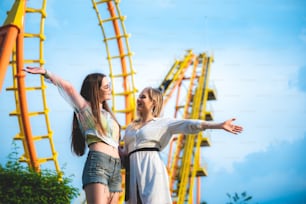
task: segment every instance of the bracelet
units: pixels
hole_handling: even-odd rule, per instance
[[[45,68],[45,74],[44,72],[43,76],[48,79],[50,78],[50,75],[49,75],[47,70]]]

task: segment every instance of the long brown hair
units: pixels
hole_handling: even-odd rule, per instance
[[[81,90],[80,93],[82,97],[84,97],[85,100],[89,102],[91,107],[92,113],[94,117],[97,130],[103,135],[105,132],[105,130],[102,125],[100,115],[101,110],[100,109],[100,89],[102,82],[103,78],[107,76],[106,75],[99,73],[94,73],[86,76],[82,84]],[[74,113],[73,118],[72,132],[71,139],[71,147],[74,153],[78,156],[82,156],[85,152],[86,144],[85,138],[82,134],[77,118],[76,113]],[[118,123],[118,122],[111,111],[111,110],[105,100],[102,103],[102,108],[109,112],[115,121]]]

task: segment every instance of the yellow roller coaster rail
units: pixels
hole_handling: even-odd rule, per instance
[[[212,120],[212,115],[207,109],[206,104],[208,100],[214,100],[216,99],[214,90],[208,87],[210,65],[213,61],[212,57],[209,57],[204,53],[195,56],[189,49],[183,60],[174,62],[173,67],[178,66],[177,68],[170,70],[167,76],[178,76],[183,73],[183,77],[173,77],[179,80],[170,80],[166,77],[159,88],[165,87],[165,91],[169,87],[176,88],[177,94],[175,109],[175,117],[179,117],[178,114],[182,111],[182,117],[185,118]],[[200,203],[200,176],[206,176],[207,174],[206,169],[201,166],[200,162],[201,152],[200,154],[201,147],[208,146],[210,145],[208,136],[204,136],[200,133],[196,135],[179,135],[173,138],[170,145],[167,168],[168,168],[170,180],[170,189],[173,200],[173,203],[183,204],[184,203],[193,203],[194,185],[196,178],[197,180],[197,192],[196,203]],[[169,90],[164,93],[166,98],[169,97],[167,93],[175,90]],[[175,146],[174,155],[172,155],[174,146]],[[183,89],[188,86],[187,90]]]
[[[98,18],[99,24],[102,30],[103,40],[105,44],[107,56],[108,64],[109,62],[110,75],[113,87],[112,96],[113,94],[113,112],[118,116],[118,114],[123,114],[125,117],[125,122],[123,129],[135,118],[135,111],[136,99],[135,95],[137,91],[134,80],[135,70],[133,69],[132,58],[132,53],[128,41],[129,36],[126,31],[124,23],[125,17],[126,16],[122,16],[119,7],[119,1],[109,0],[102,0],[98,1],[92,0],[93,6]],[[108,12],[101,12],[102,9],[110,11]],[[113,28],[113,33],[111,33],[109,28]],[[124,100],[124,105],[119,103]],[[116,48],[114,51],[114,45]],[[102,19],[102,14],[104,16]]]
[[[175,60],[174,64],[173,65],[170,69],[159,88],[159,89],[163,91],[164,99],[164,104],[168,104],[167,103],[171,97],[177,86],[179,86],[184,78],[186,72],[195,56],[192,52],[191,50],[188,50],[186,55],[183,60]]]
[[[47,103],[45,90],[46,88],[43,77],[40,78],[40,84],[36,86],[26,87],[25,73],[22,70],[25,64],[36,64],[39,66],[44,66],[43,53],[43,43],[45,39],[44,34],[44,23],[46,16],[46,0],[42,0],[42,5],[41,9],[29,8],[26,5],[27,0],[16,0],[11,10],[8,14],[7,18],[1,30],[11,26],[12,27],[18,27],[18,34],[10,36],[6,39],[7,43],[7,47],[1,43],[1,50],[6,54],[1,55],[1,62],[4,55],[5,57],[6,64],[1,64],[1,85],[4,78],[5,70],[9,64],[10,56],[12,59],[10,65],[11,65],[13,77],[13,86],[6,89],[6,90],[14,92],[16,106],[16,110],[11,112],[9,116],[17,116],[20,131],[13,139],[22,141],[24,152],[20,159],[21,162],[26,162],[28,166],[39,172],[42,164],[50,161],[54,163],[56,172],[57,171],[60,176],[61,174],[57,159],[57,153],[55,150],[49,120]],[[26,39],[38,39],[38,57],[34,59],[24,59],[24,46]],[[27,95],[29,91],[38,91],[41,93],[43,110],[36,111],[31,111],[27,101]],[[29,14],[36,14],[40,15],[39,33],[28,33],[24,32],[25,27],[25,20]],[[34,144],[39,141],[46,141],[50,144],[51,150],[50,155],[38,157],[36,145]],[[32,135],[36,130],[32,127],[30,118],[39,117],[39,116],[44,118],[44,120],[39,120],[42,124],[36,126],[42,127],[46,127],[46,133],[42,135]]]

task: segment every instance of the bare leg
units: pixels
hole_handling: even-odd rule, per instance
[[[107,186],[99,183],[95,183],[93,184],[89,184],[84,188],[86,195],[87,204],[104,204],[108,203],[109,197],[109,191]]]
[[[118,204],[119,202],[120,193],[118,192],[114,192],[116,193],[110,193],[110,195],[109,204]]]

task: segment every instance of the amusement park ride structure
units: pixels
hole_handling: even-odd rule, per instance
[[[50,124],[46,93],[46,86],[43,77],[40,78],[39,84],[33,85],[25,79],[25,74],[21,69],[27,64],[35,64],[42,67],[45,63],[44,58],[44,43],[45,39],[44,28],[46,17],[47,0],[42,0],[40,8],[28,8],[26,0],[15,0],[13,7],[9,12],[6,20],[0,30],[0,92],[7,70],[11,68],[13,79],[13,86],[5,89],[9,91],[13,91],[15,99],[16,109],[9,114],[17,118],[20,132],[12,138],[22,142],[24,152],[19,161],[24,162],[37,171],[41,169],[43,164],[47,162],[53,162],[57,173],[62,174],[56,157],[58,157],[53,140],[53,132]],[[129,36],[126,31],[124,24],[125,17],[121,15],[118,0],[92,0],[92,4],[97,16],[107,54],[111,82],[113,87],[112,94],[112,109],[118,118],[125,118],[121,122],[123,129],[135,118],[136,96],[137,90],[134,79],[136,73],[133,67],[131,50],[128,41]],[[207,110],[207,101],[216,99],[215,91],[209,87],[209,76],[210,68],[213,58],[204,53],[196,55],[189,49],[181,60],[176,60],[158,88],[163,91],[165,105],[166,107],[171,98],[175,97],[175,106],[174,117],[213,120],[212,113]],[[209,136],[200,133],[195,135],[176,135],[170,142],[167,165],[170,181],[170,189],[173,203],[200,203],[200,177],[208,175],[201,163],[201,148],[210,145]],[[36,41],[38,55],[34,58],[24,58],[24,45],[27,41],[31,42]],[[28,16],[34,14],[40,18],[38,27],[39,33],[28,32],[26,24]],[[38,156],[35,144],[42,141],[49,143],[50,153],[46,156]],[[38,107],[31,107],[27,96],[31,92],[41,96],[41,110],[34,110]],[[31,123],[36,116],[45,128],[45,133],[37,133]],[[113,36],[109,36],[107,28],[112,29]],[[116,44],[116,53],[111,47]],[[123,203],[124,194],[120,199],[120,203]],[[124,168],[121,175],[125,175]],[[197,196],[193,196],[195,190]]]

